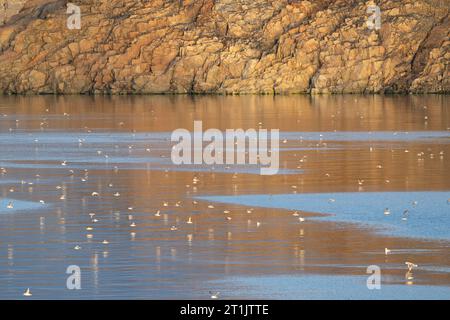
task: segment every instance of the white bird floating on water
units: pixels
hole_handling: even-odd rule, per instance
[[[417,267],[419,266],[411,262],[409,262],[408,261],[404,263],[407,265],[409,273],[410,272],[411,272],[413,268]]]
[[[91,196],[99,196],[99,193],[95,192],[92,192]]]
[[[159,209],[155,214],[154,216],[159,217],[161,216],[160,211]]]
[[[390,213],[390,211],[387,207],[384,211],[385,216],[386,215],[389,215]]]
[[[74,247],[74,250],[80,250],[81,248],[81,246],[77,245]]]
[[[305,218],[301,217],[299,217],[299,222],[304,222],[305,220]]]
[[[106,244],[104,245],[109,244],[109,241],[105,240],[104,240],[103,239],[102,244]]]
[[[210,295],[211,295],[211,299],[218,299],[220,294],[220,292],[212,293],[214,292],[209,291]]]
[[[27,288],[27,290],[22,294],[25,296],[32,296],[32,294],[29,288]]]
[[[389,255],[387,254],[391,253],[391,250],[387,248],[385,248],[385,255]]]
[[[13,207],[13,202],[9,202],[7,206],[7,209],[13,209],[14,205]]]
[[[169,229],[172,231],[176,231],[179,229],[175,226],[173,226]]]
[[[192,221],[192,219],[193,218],[189,217],[187,222],[185,223],[190,224],[194,223]]]

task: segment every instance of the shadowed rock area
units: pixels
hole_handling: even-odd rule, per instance
[[[67,26],[67,0],[0,1],[0,92],[9,94],[20,93],[94,93],[98,94],[197,93],[241,94],[248,93],[280,94],[289,93],[381,93],[385,92],[450,93],[449,67],[450,53],[450,39],[449,0],[389,0],[375,2],[381,9],[381,30],[371,30],[366,26],[368,1],[318,0],[313,1],[263,0],[129,0],[71,1],[81,8],[81,29],[70,30]]]

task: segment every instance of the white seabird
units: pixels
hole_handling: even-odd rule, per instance
[[[407,265],[409,273],[410,272],[411,272],[413,268],[417,267],[419,266],[411,262],[409,262],[408,261],[404,263]]]
[[[25,296],[32,296],[32,294],[29,288],[27,288],[27,290],[22,294]]]
[[[409,210],[405,209],[407,210],[404,210],[402,218],[402,220],[406,221],[408,217],[409,213]]]

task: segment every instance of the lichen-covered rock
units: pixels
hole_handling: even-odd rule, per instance
[[[316,0],[312,1],[278,0],[77,0],[71,1],[81,9],[81,29],[68,29],[67,0],[52,0],[8,1],[8,13],[2,9],[5,0],[0,1],[0,93],[112,93],[116,94],[139,93],[303,93],[450,92],[449,70],[450,44],[449,0],[389,0],[376,2],[381,10],[381,30],[370,30],[366,23],[368,2],[352,0]]]

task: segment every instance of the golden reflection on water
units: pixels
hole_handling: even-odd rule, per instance
[[[193,129],[193,120],[202,120],[205,128],[216,128],[220,129],[239,128],[279,128],[285,131],[402,131],[425,130],[446,130],[449,126],[448,96],[440,95],[414,96],[378,96],[341,95],[307,96],[297,96],[129,96],[42,96],[24,97],[20,96],[2,97],[0,104],[0,110],[8,110],[13,114],[30,117],[26,124],[27,129],[40,129],[41,119],[32,117],[56,114],[67,116],[54,119],[48,116],[47,123],[50,128],[78,129],[83,128],[102,128],[110,130],[169,131],[179,128]],[[14,118],[9,123],[14,127]]]
[[[218,204],[209,209],[207,202],[193,203],[192,197],[199,195],[225,195],[324,192],[450,190],[449,141],[442,141],[431,144],[421,141],[399,142],[385,142],[371,150],[367,142],[334,142],[311,149],[311,142],[287,141],[287,147],[305,147],[309,150],[282,151],[280,162],[284,169],[303,169],[304,173],[272,176],[210,172],[186,172],[153,170],[151,165],[139,170],[89,170],[89,175],[79,173],[71,180],[59,183],[64,187],[57,194],[63,200],[55,200],[55,195],[39,184],[24,190],[35,198],[42,196],[44,201],[58,203],[55,209],[40,218],[39,238],[44,242],[72,243],[76,241],[92,246],[108,237],[108,247],[91,251],[89,265],[95,290],[102,288],[102,267],[117,272],[117,279],[111,281],[119,286],[128,281],[120,277],[141,270],[162,274],[166,268],[178,272],[181,279],[185,271],[195,278],[198,269],[204,278],[219,278],[226,274],[294,274],[306,272],[330,274],[365,274],[365,265],[384,264],[383,273],[393,276],[393,282],[413,284],[413,280],[405,277],[404,260],[412,258],[416,264],[450,268],[449,242],[429,241],[381,236],[355,225],[330,222],[319,222],[309,219],[315,213],[301,213],[307,219],[305,224],[293,223],[292,211],[258,208],[250,212],[246,207]],[[5,132],[10,128],[17,130],[100,132],[169,132],[178,128],[192,129],[194,120],[202,120],[205,128],[276,128],[282,131],[314,132],[335,131],[450,131],[449,96],[344,96],[250,96],[232,97],[210,96],[155,96],[91,97],[75,96],[1,97],[0,104],[0,131]],[[423,284],[450,285],[449,272],[416,271],[414,279]],[[423,253],[408,252],[384,256],[384,248],[424,249]],[[14,273],[14,243],[7,243],[8,271]],[[27,175],[31,178],[38,170],[31,168],[9,169],[9,175]],[[56,241],[51,233],[54,214],[59,218],[59,231],[62,238]],[[91,231],[85,231],[86,225],[92,224],[86,216],[95,211],[99,220]],[[162,150],[152,151],[151,156],[169,155],[170,145],[162,142]],[[49,170],[41,174],[58,179],[67,179],[67,175]],[[15,230],[23,228],[18,221],[7,225]],[[111,194],[120,189],[120,197],[113,199],[104,194]],[[4,197],[9,196],[7,186],[0,185]],[[98,191],[100,200],[94,200],[90,193]],[[147,154],[136,151],[129,157]],[[161,217],[155,217],[156,210],[161,210]],[[185,223],[191,215],[193,225]],[[83,175],[87,180],[84,184],[79,180]],[[129,227],[132,221],[136,221],[136,227]],[[108,184],[113,184],[113,190],[108,189]]]

